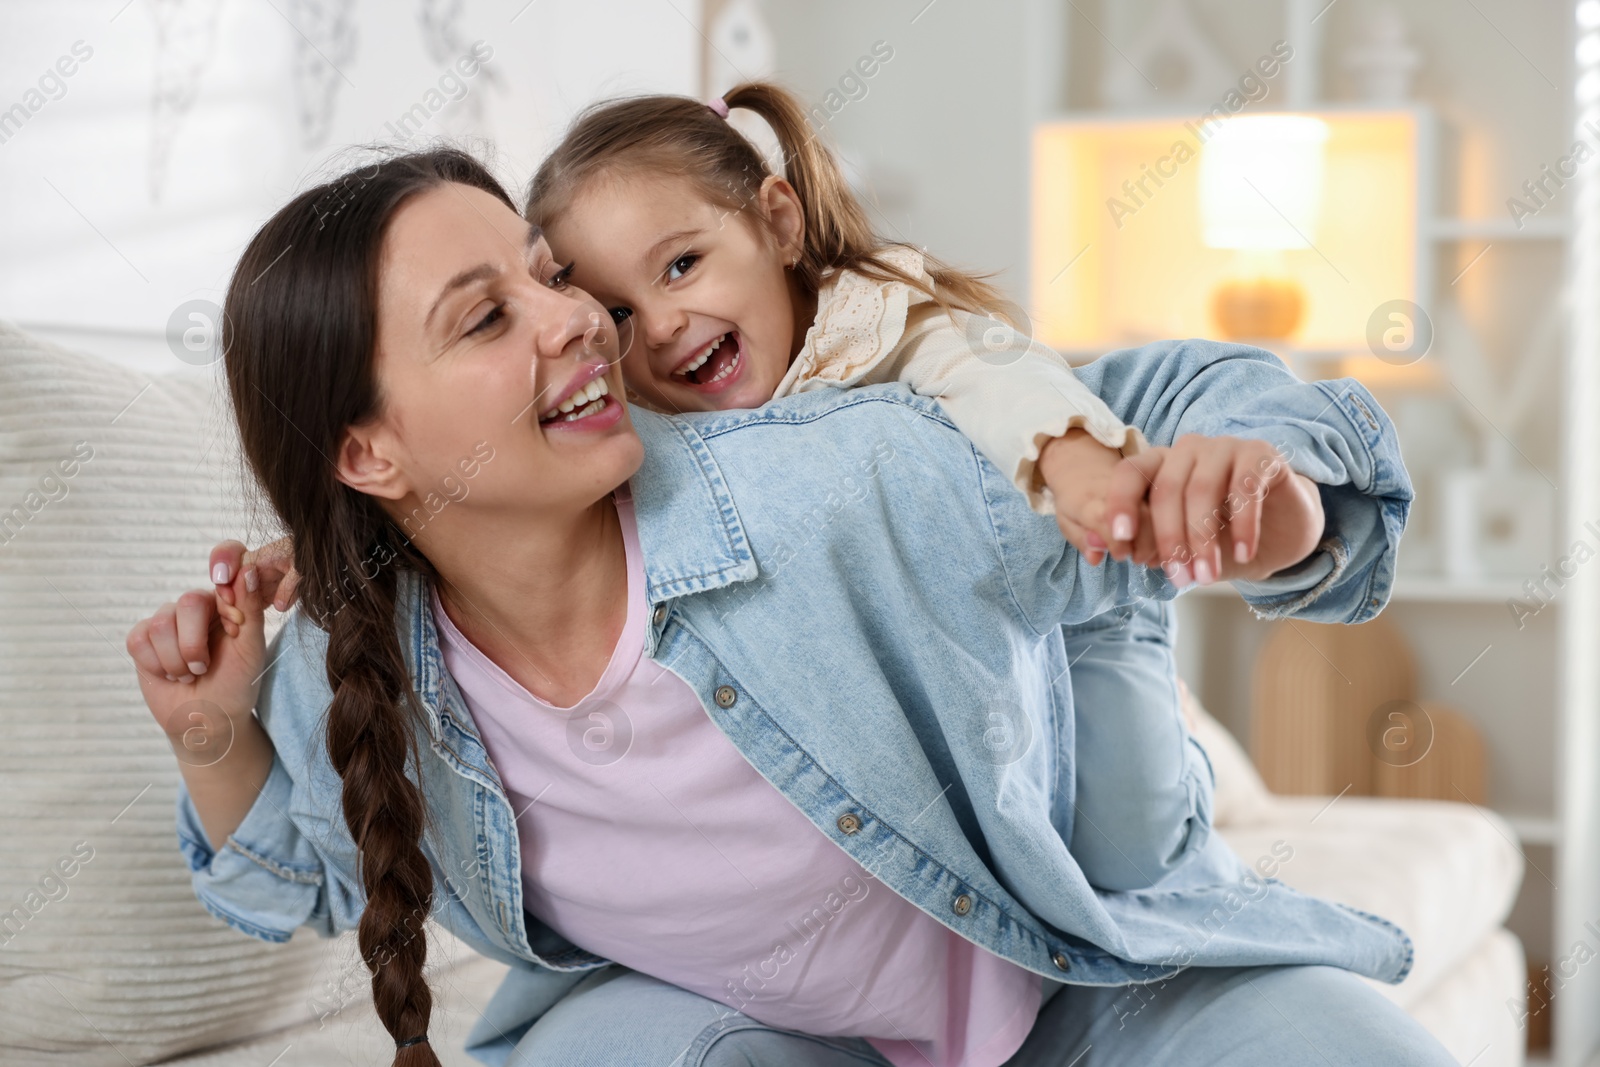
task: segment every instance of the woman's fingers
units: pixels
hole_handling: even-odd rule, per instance
[[[217,616],[215,595],[192,589],[178,598],[175,621],[178,650],[188,674],[199,676],[205,673],[210,663],[210,638],[213,622]]]
[[[239,541],[230,539],[219,543],[211,550],[208,565],[208,573],[212,582],[225,603],[233,603],[230,586],[242,569],[242,561],[248,550],[246,545]]]
[[[161,606],[152,617],[139,620],[127,635],[125,646],[138,671],[143,678],[151,681],[164,678],[171,680],[175,679],[163,663],[152,639],[152,627],[156,617],[163,611],[175,606],[169,604]]]
[[[1287,471],[1287,466],[1275,447],[1265,442],[1256,442],[1254,447],[1235,465],[1232,492],[1242,504],[1230,523],[1233,563],[1242,564],[1252,561],[1259,550],[1264,499],[1272,484]]]
[[[1192,582],[1191,560],[1185,517],[1185,492],[1196,458],[1189,449],[1170,449],[1154,478],[1150,492],[1150,505],[1158,553],[1164,573],[1181,588]]]
[[[1149,510],[1144,502],[1155,474],[1160,470],[1169,450],[1164,448],[1150,448],[1132,457],[1125,458],[1113,469],[1106,502],[1107,513],[1117,517],[1110,549],[1111,558],[1120,561],[1137,558],[1136,547],[1139,543],[1153,544],[1153,532],[1149,527]]]
[[[170,681],[193,680],[179,645],[176,603],[163,604],[149,620],[147,636],[161,675]]]
[[[1196,458],[1185,491],[1185,525],[1194,578],[1200,585],[1209,584],[1220,578],[1222,567],[1221,547],[1222,533],[1229,520],[1226,497],[1232,479],[1234,450],[1221,442],[1203,441],[1195,444]]]

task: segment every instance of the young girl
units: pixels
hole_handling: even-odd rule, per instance
[[[1143,440],[1080,383],[1060,356],[996,319],[1009,305],[993,287],[914,248],[881,240],[795,98],[775,85],[747,82],[708,106],[680,96],[649,96],[600,105],[580,117],[531,182],[526,209],[572,282],[608,306],[622,333],[624,378],[635,399],[667,413],[750,407],[806,390],[900,380],[922,395],[937,397],[956,426],[1045,514],[1056,506],[1063,532],[1093,562],[1110,534],[1114,558],[1129,558],[1133,528],[1108,529],[1084,463],[1039,461],[1041,447],[1080,427],[1101,447],[1137,454]],[[1208,763],[1182,724],[1171,645],[1172,609],[1154,601],[1067,631],[1080,753],[1072,852],[1093,885],[1130,890],[1152,885],[1206,839],[1212,783]],[[1220,566],[1220,539],[1167,522],[1169,504],[1157,492],[1140,562],[1150,562],[1153,542],[1176,583],[1212,581]],[[787,178],[772,174],[754,146],[725,120],[730,108],[746,108],[768,123],[780,146]],[[1007,759],[1022,727],[1001,709],[973,709],[992,716],[998,759]]]

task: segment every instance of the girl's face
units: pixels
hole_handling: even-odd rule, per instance
[[[666,412],[758,407],[768,401],[800,348],[811,317],[795,310],[805,302],[787,267],[799,254],[803,219],[791,186],[769,177],[756,204],[742,213],[711,203],[684,177],[610,177],[589,183],[545,230],[554,256],[571,269],[570,279],[609,309],[622,337],[622,371],[629,387],[647,404]]]
[[[576,512],[598,501],[635,472],[644,455],[623,403],[614,324],[602,307],[567,282],[542,239],[507,205],[477,188],[451,183],[414,196],[396,211],[387,229],[380,261],[375,363],[381,401],[378,418],[348,431],[338,461],[341,477],[357,488],[391,501],[391,509],[410,517],[420,502],[433,514],[429,498],[461,500],[461,508]]]

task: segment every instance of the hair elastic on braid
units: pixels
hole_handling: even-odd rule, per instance
[[[707,107],[723,119],[727,119],[729,114],[729,107],[725,100],[720,96],[707,102]]]
[[[403,1048],[419,1044],[428,1041],[428,1036],[425,1034],[401,1041],[397,1041],[396,1048]]]

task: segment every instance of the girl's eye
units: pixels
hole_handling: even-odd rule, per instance
[[[559,290],[565,289],[570,283],[570,278],[575,266],[575,260],[555,271],[545,283],[549,287]]]
[[[504,314],[504,305],[497,304],[475,325],[467,331],[467,337],[483,331],[496,323]]]
[[[620,324],[627,319],[633,314],[633,309],[623,306],[619,306],[608,309],[611,316],[616,324]]]
[[[697,254],[685,254],[672,262],[667,269],[666,275],[668,279],[674,281],[686,274],[692,268],[699,258]]]

